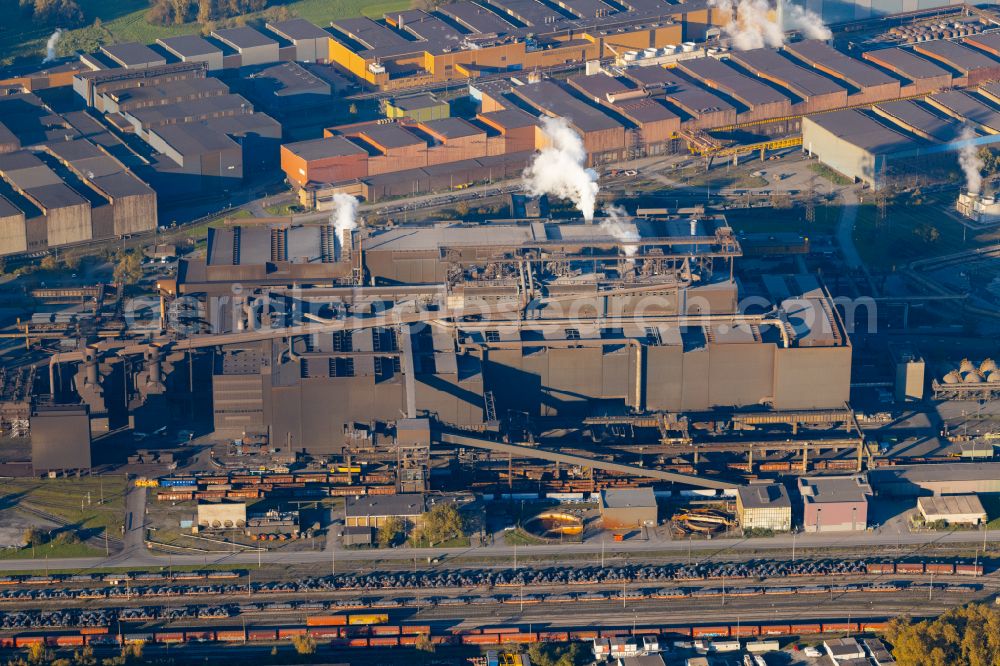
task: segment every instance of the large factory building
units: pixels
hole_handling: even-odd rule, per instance
[[[695,223],[693,236],[688,218],[630,221],[638,246],[627,262],[619,240],[597,223],[444,223],[431,227],[352,230],[338,252],[326,226],[231,228],[212,232],[206,261],[188,260],[179,272],[178,293],[205,299],[210,325],[219,333],[212,375],[215,429],[222,434],[266,433],[285,446],[330,453],[340,450],[351,423],[431,416],[441,423],[478,428],[511,412],[545,417],[581,417],[603,409],[630,412],[683,412],[766,406],[777,410],[840,409],[849,397],[851,347],[827,292],[810,277],[771,279],[778,318],[738,314],[738,289],[730,269],[741,250],[723,218],[709,216]],[[298,323],[319,327],[313,334],[266,335],[269,328]],[[234,281],[239,281],[243,295],[230,302]]]
[[[111,238],[151,230],[157,225],[157,196],[153,189],[130,172],[114,155],[123,144],[115,137],[82,112],[56,114],[34,93],[22,92],[0,97],[0,254],[34,252],[87,241]]]

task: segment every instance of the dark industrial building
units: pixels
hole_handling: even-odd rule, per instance
[[[31,455],[33,471],[37,474],[58,470],[88,470],[92,464],[91,441],[88,408],[84,405],[60,405],[53,404],[36,406],[31,415]]]
[[[91,106],[105,114],[105,120],[122,132],[136,134],[151,148],[151,165],[142,173],[161,194],[215,192],[238,188],[246,176],[276,168],[282,127],[266,114],[255,112],[254,106],[242,96],[230,93],[228,87],[219,80],[206,78],[209,60],[195,60],[131,70],[112,68],[83,73],[74,79],[74,89]],[[238,31],[233,40],[244,33]]]
[[[253,96],[270,115],[281,118],[331,105],[332,85],[295,62],[287,62],[266,67],[252,75]]]
[[[93,133],[88,126],[82,132],[77,118],[56,114],[31,92],[0,96],[0,254],[31,252],[97,239],[111,238],[149,230],[157,226],[156,193],[113,156],[122,143],[103,129]]]
[[[737,289],[728,265],[739,256],[739,245],[720,217],[701,220],[693,237],[688,219],[633,221],[638,248],[628,261],[619,242],[600,225],[539,223],[475,225],[451,224],[416,229],[356,230],[336,240],[326,226],[228,228],[211,232],[207,261],[185,261],[178,276],[177,293],[205,299],[213,333],[195,337],[198,348],[216,348],[212,373],[214,428],[224,434],[265,433],[285,447],[328,453],[340,452],[351,423],[359,420],[394,421],[403,414],[468,428],[481,428],[502,414],[524,412],[541,416],[583,416],[602,403],[633,411],[691,411],[764,403],[781,410],[838,408],[848,399],[851,348],[826,292],[812,280],[782,281],[777,305],[796,326],[779,319],[736,315]],[[299,336],[266,335],[266,331],[298,321],[318,327],[318,333]],[[596,246],[608,254],[596,265],[574,262],[573,256]],[[700,317],[728,317],[729,324],[696,325]],[[454,314],[477,312],[480,319],[446,323]],[[577,326],[560,323],[568,307],[581,319]],[[232,301],[232,282],[239,281],[243,295]],[[640,311],[647,317],[644,328],[631,322]],[[383,310],[394,314],[383,322],[375,316]],[[434,323],[421,325],[429,307]],[[313,285],[304,292],[283,285]],[[821,386],[811,380],[819,373],[826,378]],[[519,314],[532,301],[529,318]],[[563,257],[533,263],[535,257]]]

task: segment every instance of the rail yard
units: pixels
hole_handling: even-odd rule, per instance
[[[217,3],[169,3],[173,26],[153,26],[154,2],[143,43],[119,41],[117,20],[98,41],[54,29],[41,64],[26,56],[0,73],[0,664],[262,663],[686,666],[813,664],[820,666],[974,666],[998,661],[1000,512],[1000,203],[1000,15],[992,5],[897,2],[598,0],[461,0],[383,9],[353,19],[284,3],[223,20]],[[38,2],[19,8],[42,20]]]

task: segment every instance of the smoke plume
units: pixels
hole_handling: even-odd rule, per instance
[[[827,40],[832,38],[832,32],[824,23],[821,17],[813,11],[798,5],[793,5],[783,1],[783,29],[799,31],[806,39]]]
[[[47,41],[46,48],[46,56],[43,61],[43,63],[47,63],[56,60],[56,46],[62,35],[62,29],[57,28],[52,34]]]
[[[977,145],[972,141],[978,136],[972,128],[967,125],[963,128],[960,138],[961,146],[958,159],[965,176],[967,190],[969,194],[979,194],[982,186],[982,177],[981,172],[984,167],[983,161],[978,154]]]
[[[636,244],[639,240],[639,235],[626,210],[622,206],[612,205],[604,209],[605,217],[600,224],[601,228],[623,244],[622,249],[627,257],[633,257],[637,250]]]
[[[542,128],[551,145],[538,152],[523,173],[523,180],[526,190],[533,196],[548,194],[573,202],[588,223],[593,220],[597,194],[599,190],[598,175],[594,170],[585,168],[586,154],[581,137],[570,127],[564,118],[542,118]]]
[[[357,228],[356,214],[358,206],[358,199],[351,195],[344,193],[337,193],[333,195],[333,205],[331,217],[331,223],[334,225],[336,241],[339,244],[343,244],[344,232]]]
[[[731,41],[733,48],[740,50],[747,50],[766,47],[777,48],[785,44],[785,30],[796,30],[802,33],[805,38],[825,40],[831,38],[832,34],[819,15],[812,11],[798,5],[793,5],[787,0],[779,0],[779,6],[773,9],[768,0],[710,0],[710,4],[719,9],[729,16],[729,21],[723,28],[723,32]]]

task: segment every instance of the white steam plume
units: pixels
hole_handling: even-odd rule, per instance
[[[62,29],[57,28],[52,34],[47,41],[46,48],[46,56],[43,61],[43,63],[47,63],[56,60],[56,46],[62,35]]]
[[[721,10],[729,16],[729,22],[723,28],[723,33],[730,38],[733,48],[740,50],[747,50],[767,47],[776,48],[785,44],[785,30],[796,30],[802,33],[805,38],[825,40],[831,38],[832,34],[819,15],[808,9],[792,4],[787,0],[778,0],[780,6],[774,7],[766,0],[710,0],[711,5]]]
[[[573,202],[588,223],[593,220],[597,194],[599,189],[597,172],[584,167],[587,155],[581,137],[570,127],[564,118],[542,118],[542,128],[551,145],[537,153],[523,173],[523,182],[528,192],[533,196],[548,194]]]
[[[825,24],[820,16],[813,11],[798,5],[793,5],[783,1],[783,29],[799,31],[806,39],[827,40],[832,39],[832,32]]]
[[[331,218],[331,222],[334,226],[336,242],[342,245],[345,231],[352,230],[357,227],[356,214],[358,206],[358,199],[351,195],[344,193],[335,193],[332,200],[333,204]]]
[[[976,132],[967,125],[963,128],[960,138],[961,145],[958,158],[966,180],[966,188],[969,194],[979,195],[982,185],[982,177],[981,172],[984,166],[983,160],[979,156],[976,144],[972,141],[977,137]]]
[[[600,224],[601,228],[623,244],[622,248],[626,256],[630,258],[634,256],[637,250],[636,244],[639,240],[639,234],[624,208],[615,204],[604,209],[605,217]]]

